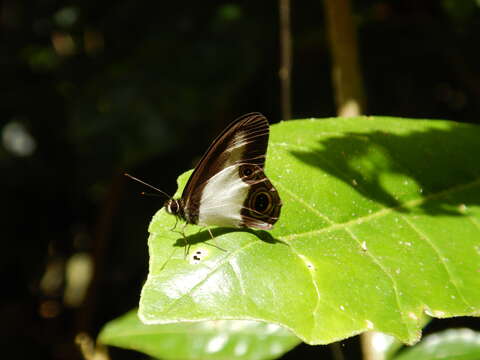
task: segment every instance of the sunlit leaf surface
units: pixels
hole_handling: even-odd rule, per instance
[[[480,309],[480,128],[451,122],[375,117],[290,121],[272,126],[266,168],[266,172],[280,193],[284,205],[280,219],[272,232],[217,228],[213,228],[214,242],[206,229],[190,225],[176,224],[176,231],[184,230],[191,247],[188,257],[184,258],[184,238],[173,230],[176,220],[162,209],[154,216],[149,229],[150,272],[141,297],[139,315],[144,323],[153,324],[190,320],[231,319],[256,319],[283,325],[310,344],[327,343],[373,329],[395,336],[404,342],[411,343],[419,339],[423,312],[435,317],[479,315]],[[189,174],[180,177],[179,196]]]
[[[132,311],[106,325],[98,338],[102,343],[143,352],[153,357],[170,360],[179,359],[229,359],[250,360],[273,359],[278,357],[298,344],[301,341],[290,332],[277,325],[254,321],[236,320],[223,320],[199,322],[188,322],[159,325],[144,325],[139,321],[136,311]]]

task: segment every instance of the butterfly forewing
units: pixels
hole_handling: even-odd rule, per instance
[[[224,130],[214,141],[202,158],[189,179],[182,195],[186,222],[204,225],[233,226],[237,227],[244,226],[269,230],[279,217],[281,203],[278,193],[263,172],[269,134],[269,127],[267,119],[259,113],[252,113],[240,117]]]

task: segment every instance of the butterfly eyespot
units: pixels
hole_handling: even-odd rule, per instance
[[[272,200],[271,195],[266,192],[262,191],[256,194],[253,198],[252,205],[253,210],[257,212],[258,213],[264,213],[269,211],[272,205]]]
[[[245,179],[249,179],[253,175],[255,170],[253,166],[249,165],[243,165],[239,167],[239,169],[240,177],[245,180]]]
[[[239,167],[239,174],[242,180],[248,183],[253,183],[258,180],[261,176],[258,168],[254,165],[248,164],[244,164]]]

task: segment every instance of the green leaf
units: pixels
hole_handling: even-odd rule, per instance
[[[160,325],[145,325],[140,322],[135,311],[132,311],[108,323],[102,330],[99,336],[99,341],[105,344],[140,351],[154,357],[165,359],[239,359],[243,360],[272,359],[278,357],[300,343],[299,339],[290,332],[277,325],[253,321],[237,320],[226,320],[176,323]]]
[[[375,331],[369,331],[362,339],[362,348],[368,347],[368,356],[366,356],[366,359],[384,360],[391,359],[398,353],[399,349],[404,348],[404,344],[396,338],[390,335],[381,332]],[[431,318],[427,316],[423,316],[421,326],[423,329],[431,320]]]
[[[469,329],[450,329],[442,332],[426,336],[419,344],[400,353],[400,355],[392,359],[394,360],[478,360],[480,357],[480,333]]]
[[[219,319],[253,319],[279,324],[291,330],[309,344],[324,344],[369,330],[384,332],[410,344],[420,339],[423,313],[442,318],[454,316],[480,314],[480,127],[438,120],[415,120],[379,117],[288,121],[272,126],[266,168],[267,174],[280,193],[284,205],[280,219],[271,232],[213,227],[214,241],[205,228],[179,223],[162,209],[155,214],[149,228],[150,271],[141,295],[139,315],[143,322],[150,324]],[[184,238],[177,232],[183,229],[191,246],[188,257],[184,258]],[[179,196],[189,174],[179,178]]]

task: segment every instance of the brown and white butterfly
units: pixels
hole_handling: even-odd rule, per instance
[[[168,199],[165,204],[166,211],[191,224],[206,226],[248,227],[267,230],[271,229],[279,217],[282,204],[279,194],[264,173],[264,167],[269,135],[269,125],[267,120],[261,113],[249,113],[235,120],[215,139],[201,159],[190,177],[180,199]]]

